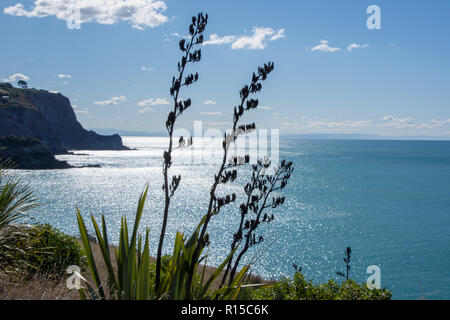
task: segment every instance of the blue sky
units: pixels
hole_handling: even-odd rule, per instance
[[[189,70],[200,73],[200,82],[182,93],[184,98],[190,97],[194,104],[178,123],[179,127],[191,129],[195,120],[203,120],[206,126],[226,128],[232,119],[231,109],[238,103],[240,86],[249,81],[252,72],[264,62],[275,61],[275,68],[259,97],[261,109],[250,115],[260,128],[278,128],[283,133],[362,133],[388,135],[421,135],[450,137],[450,43],[448,35],[450,28],[450,2],[445,0],[425,1],[361,1],[293,1],[132,0],[0,0],[1,49],[0,54],[0,80],[13,82],[24,77],[31,87],[60,92],[70,98],[80,122],[87,128],[113,128],[138,131],[162,132],[169,107],[169,86],[179,58],[178,42],[187,31],[191,16],[200,11],[207,12],[209,17],[205,40],[212,40],[203,47],[203,61]],[[368,5],[378,5],[381,10],[381,30],[369,30],[366,25]],[[81,10],[81,29],[69,29],[66,22],[76,4]],[[124,1],[128,9],[123,11]]]

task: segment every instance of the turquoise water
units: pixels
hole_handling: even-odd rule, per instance
[[[343,252],[348,245],[353,249],[350,276],[364,283],[369,276],[366,272],[368,265],[378,265],[381,269],[381,284],[391,289],[395,299],[420,299],[424,294],[427,299],[450,299],[450,142],[404,141],[368,141],[280,140],[280,157],[293,161],[296,170],[286,190],[286,204],[275,212],[276,220],[262,231],[269,249],[254,267],[254,272],[268,278],[293,274],[292,262],[301,265],[305,276],[319,283],[336,277],[336,271],[344,271]],[[19,175],[33,187],[41,198],[42,207],[34,212],[36,221],[47,222],[70,234],[77,235],[75,208],[77,205],[86,217],[92,212],[97,218],[104,213],[114,243],[117,239],[121,215],[126,215],[132,220],[139,195],[146,182],[150,182],[150,193],[142,223],[151,229],[153,254],[155,254],[163,207],[161,156],[166,140],[162,138],[125,137],[123,143],[138,150],[124,151],[80,151],[83,155],[58,156],[75,165],[100,163],[103,167],[44,171],[18,171]],[[176,231],[191,232],[206,209],[208,192],[217,166],[213,164],[182,165],[176,160],[171,173],[181,174],[183,178],[171,208],[166,250],[168,251]],[[211,263],[216,263],[227,254],[238,217],[237,207],[231,207],[214,219],[210,229],[211,237]],[[236,183],[225,187],[222,192],[241,192],[247,175],[243,171]],[[212,146],[209,155],[212,160],[216,155]],[[253,258],[257,251],[249,252],[248,258]],[[182,154],[178,151],[174,155],[175,159]]]

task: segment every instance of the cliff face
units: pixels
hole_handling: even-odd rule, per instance
[[[68,150],[123,150],[128,149],[122,145],[121,137],[117,135],[105,136],[99,135],[92,131],[85,130],[78,121],[68,98],[60,94],[51,93],[45,90],[25,89],[20,89],[14,88],[9,84],[0,84],[0,136],[5,136],[11,134],[18,136],[38,138],[53,154],[65,153]]]
[[[19,138],[11,135],[6,137],[0,137],[0,157],[2,161],[7,160],[11,160],[17,167],[17,169],[63,169],[72,167],[66,162],[55,159],[54,155],[46,148],[43,145],[39,140],[32,138]]]

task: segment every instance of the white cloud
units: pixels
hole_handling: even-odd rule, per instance
[[[208,40],[203,42],[203,45],[216,45],[227,44],[231,43],[231,49],[245,49],[254,50],[259,49],[259,50],[263,49],[267,46],[267,42],[285,38],[285,29],[280,29],[277,31],[269,27],[253,27],[252,31],[252,35],[248,36],[246,35],[238,36],[232,35],[220,36],[216,34],[211,34]]]
[[[120,103],[121,102],[126,100],[126,97],[124,96],[120,96],[118,97],[112,97],[111,99],[103,101],[95,101],[94,104],[99,105],[116,105]]]
[[[268,106],[258,106],[258,109],[267,110],[273,110],[273,108]]]
[[[347,50],[351,52],[354,49],[362,48],[366,48],[370,45],[366,44],[359,44],[354,43],[350,44],[347,48]]]
[[[243,36],[239,37],[236,41],[232,43],[232,49],[242,49],[246,48],[250,50],[260,49],[264,49],[267,45],[266,38],[274,34],[276,32],[272,28],[258,27],[254,27],[252,31],[254,35],[250,36]]]
[[[211,116],[220,115],[223,113],[221,112],[200,112],[201,115],[206,115]]]
[[[302,121],[287,121],[279,123],[280,127],[292,129],[310,129],[311,131],[315,131],[322,132],[320,131],[331,132],[341,132],[349,130],[373,127],[373,120],[356,120],[334,121],[330,121],[326,119],[316,119],[318,118],[310,119],[306,119],[305,117],[301,117]]]
[[[75,110],[74,112],[77,114],[89,114],[89,111],[87,110]]]
[[[278,125],[285,130],[289,130],[293,132],[298,132],[335,133],[373,133],[377,131],[382,134],[387,132],[385,128],[392,128],[396,130],[402,130],[406,132],[413,129],[418,130],[437,130],[435,129],[450,127],[450,119],[442,120],[434,119],[430,121],[419,121],[411,117],[404,117],[386,116],[376,120],[334,120],[322,119],[318,117],[308,118],[304,116],[301,116],[299,121],[284,116],[284,120],[279,122]]]
[[[286,38],[285,33],[285,29],[283,28],[279,30],[278,31],[275,35],[271,37],[270,41],[274,41],[279,39],[283,39]]]
[[[377,126],[382,127],[390,127],[399,129],[400,128],[409,128],[426,129],[430,129],[441,128],[443,125],[450,124],[450,119],[444,120],[438,120],[434,119],[428,122],[421,122],[411,117],[399,118],[390,115],[382,118],[381,123]]]
[[[211,100],[207,100],[203,102],[203,104],[208,105],[215,105],[216,103],[216,101]]]
[[[438,120],[434,119],[430,121],[430,123],[435,124],[445,125],[446,124],[450,124],[450,119],[444,120]]]
[[[334,52],[341,51],[341,49],[337,47],[330,47],[327,40],[321,40],[321,44],[316,46],[311,49],[311,51],[317,51],[330,52]]]
[[[143,71],[154,71],[156,70],[152,67],[150,67],[142,66],[141,69]]]
[[[72,77],[72,75],[64,74],[58,74],[58,78],[63,79],[71,79]]]
[[[232,123],[231,122],[223,121],[219,121],[217,122],[203,122],[203,125],[206,127],[212,128],[216,128],[231,127],[232,125]]]
[[[327,121],[326,119],[322,119],[319,121],[309,120],[307,123],[307,127],[310,128],[359,128],[368,127],[368,126],[372,125],[372,120],[359,120],[353,121],[349,120],[345,121]]]
[[[27,81],[31,78],[25,75],[20,73],[15,73],[17,74],[10,75],[9,78],[0,79],[4,82],[16,83],[17,82],[21,80],[26,81]]]
[[[146,107],[142,109],[137,112],[140,113],[140,114],[150,112],[154,112],[155,110],[149,107]]]
[[[301,125],[301,123],[299,122],[280,122],[279,125],[281,127],[291,127],[289,128],[296,127],[300,127]]]
[[[209,40],[203,42],[203,45],[217,45],[231,43],[234,41],[235,41],[236,37],[232,35],[231,35],[220,37],[216,34],[211,34],[209,38]]]
[[[158,0],[61,0],[35,0],[32,6],[26,8],[20,2],[13,6],[6,7],[3,12],[7,14],[15,16],[34,17],[41,18],[50,16],[54,16],[58,19],[73,23],[76,13],[79,9],[80,15],[79,14],[80,23],[95,22],[109,25],[124,21],[130,23],[134,28],[142,30],[147,27],[155,27],[164,23],[169,19],[163,13],[167,7],[164,1]]]
[[[155,98],[149,98],[151,99],[144,100],[137,103],[137,105],[143,107],[159,105],[169,105],[170,103],[167,99],[163,98],[159,98],[153,99]]]

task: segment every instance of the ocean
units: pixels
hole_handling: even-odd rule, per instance
[[[279,157],[293,162],[295,170],[285,190],[286,203],[274,211],[275,219],[270,225],[264,226],[258,234],[264,236],[265,241],[247,254],[247,261],[251,260],[262,251],[266,251],[253,267],[253,273],[272,279],[294,275],[293,263],[299,266],[306,277],[320,283],[332,278],[341,281],[335,272],[345,271],[344,250],[349,245],[352,249],[350,277],[364,283],[369,275],[367,267],[374,265],[381,269],[381,286],[392,290],[394,299],[450,299],[450,142],[440,141],[311,140],[281,140],[279,144]],[[78,168],[63,170],[21,171],[15,172],[24,182],[28,183],[40,198],[42,206],[31,213],[35,221],[48,223],[71,235],[78,235],[75,212],[77,206],[87,219],[91,213],[98,219],[104,213],[112,243],[117,243],[121,216],[126,215],[129,221],[133,220],[139,196],[147,182],[151,186],[141,225],[150,228],[151,240],[151,255],[155,255],[163,211],[162,170],[162,153],[168,142],[165,138],[135,137],[123,137],[124,144],[135,149],[127,151],[77,151],[75,155],[64,155],[56,157],[75,165],[101,164],[101,168]],[[184,150],[178,150],[173,153],[174,162],[171,175],[179,174],[183,177],[180,186],[172,201],[164,250],[169,254],[176,231],[191,233],[207,209],[209,190],[218,165],[213,163],[187,163],[182,159]],[[216,264],[227,255],[239,216],[238,208],[250,168],[239,168],[239,178],[232,184],[222,186],[220,193],[238,192],[238,201],[213,218],[209,231],[211,243],[209,263]],[[209,160],[220,156],[220,143],[217,153],[212,145],[207,151]],[[193,153],[200,152],[194,145]]]

